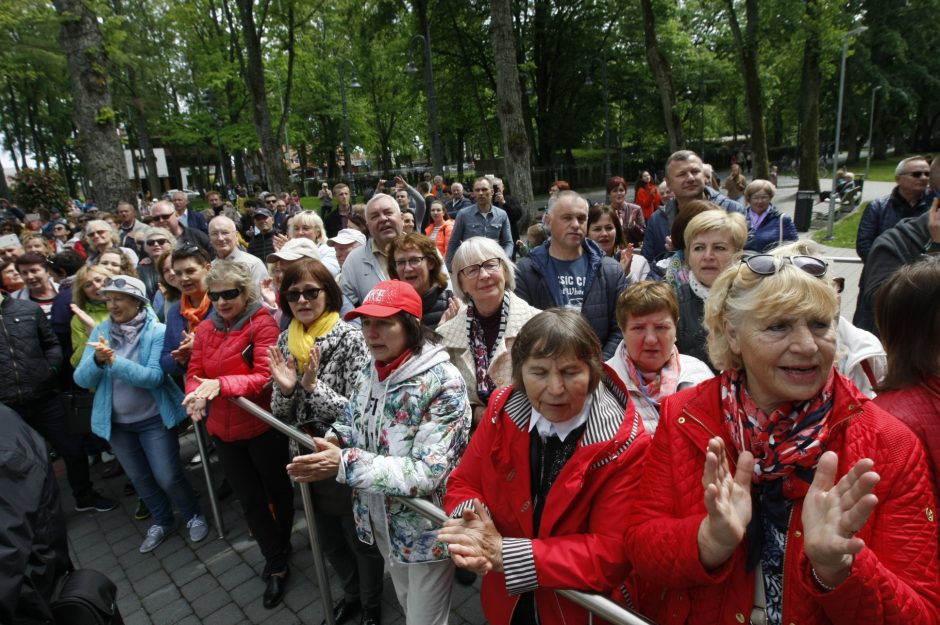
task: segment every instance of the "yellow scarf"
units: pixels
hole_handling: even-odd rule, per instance
[[[288,330],[288,349],[294,359],[299,373],[303,374],[306,366],[310,359],[310,354],[316,339],[329,333],[339,320],[339,314],[335,312],[326,312],[319,317],[309,328],[305,329],[302,323],[295,319],[291,321]]]

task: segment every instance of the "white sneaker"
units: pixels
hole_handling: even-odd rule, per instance
[[[185,524],[189,531],[189,537],[192,542],[199,542],[205,539],[208,534],[209,530],[205,517],[200,514],[196,514]]]
[[[169,529],[155,524],[150,527],[144,540],[141,544],[139,549],[140,553],[148,553],[156,549],[165,539]]]
[[[191,458],[188,464],[191,467],[196,467],[200,466],[202,462],[202,458],[201,454],[197,453]]]

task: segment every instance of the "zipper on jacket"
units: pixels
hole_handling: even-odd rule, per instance
[[[13,367],[15,379],[18,404],[22,404],[23,402],[21,387],[18,369],[15,358],[15,351],[11,342],[10,338],[2,313],[0,313],[0,326],[2,326],[4,334],[10,353],[11,360],[10,361]]]
[[[786,570],[787,550],[792,521],[793,510],[796,505],[795,501],[791,506],[788,516],[787,530],[785,536],[783,552],[781,583],[781,623],[787,623],[784,617],[785,596],[784,587],[785,589]]]

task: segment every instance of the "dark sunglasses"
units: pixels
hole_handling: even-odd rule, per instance
[[[168,243],[168,239],[147,239],[145,242],[147,246],[153,246],[158,245],[162,246]]]
[[[104,285],[105,287],[114,286],[118,288],[123,288],[129,284],[124,278],[115,278],[109,277],[105,280]]]
[[[212,292],[214,291],[209,291],[207,295],[211,302],[217,302],[221,299],[228,301],[236,299],[242,293],[241,289],[235,288],[222,291]]]
[[[907,172],[907,174],[905,174],[915,178],[929,177],[929,171],[916,171],[912,172]]]
[[[310,302],[316,300],[323,289],[319,288],[308,288],[310,289],[298,290],[287,290],[282,292],[287,301],[291,303],[295,303],[299,301],[302,295],[306,301]]]
[[[168,213],[163,215],[151,214],[151,221],[166,221],[170,219],[174,213]]]
[[[776,274],[786,261],[813,277],[820,278],[826,274],[827,263],[821,259],[815,257],[803,255],[784,257],[779,257],[769,254],[759,254],[746,257],[742,261],[755,275],[768,276]]]

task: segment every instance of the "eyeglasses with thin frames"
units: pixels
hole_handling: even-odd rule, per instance
[[[484,261],[478,264],[469,265],[460,270],[460,273],[465,277],[469,279],[477,278],[480,274],[481,270],[485,270],[489,275],[500,269],[501,265],[501,260],[497,258],[493,258]]]
[[[410,258],[402,259],[396,259],[395,264],[396,268],[400,270],[407,266],[413,268],[418,266],[427,258],[424,256],[419,256]]]

